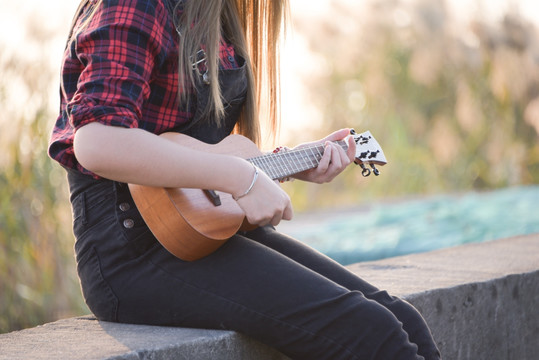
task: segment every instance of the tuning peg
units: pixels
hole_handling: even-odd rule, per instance
[[[380,174],[379,170],[376,168],[374,164],[370,164],[370,165],[373,170],[374,175],[377,176]]]
[[[362,176],[364,177],[368,177],[371,173],[371,171],[362,163],[358,165],[362,168]]]

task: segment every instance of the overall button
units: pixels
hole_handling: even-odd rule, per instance
[[[123,222],[123,226],[128,229],[129,229],[133,228],[135,224],[134,220],[130,219],[125,219]]]
[[[129,210],[130,208],[130,204],[126,202],[119,204],[119,209],[124,212]]]

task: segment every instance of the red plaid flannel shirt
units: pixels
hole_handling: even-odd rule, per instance
[[[157,135],[189,121],[193,115],[193,110],[178,102],[178,38],[164,0],[104,0],[87,27],[68,43],[64,55],[61,73],[60,112],[52,132],[49,147],[49,155],[65,167],[76,169],[84,173],[93,175],[78,163],[73,150],[73,138],[77,129],[91,122],[130,128],[142,128]],[[236,67],[233,46],[223,43],[220,48],[221,68],[228,69]],[[89,12],[88,6],[82,10],[74,27],[75,34]]]

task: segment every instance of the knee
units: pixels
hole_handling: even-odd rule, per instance
[[[414,319],[421,316],[415,307],[408,302],[404,300],[394,296],[392,296],[384,290],[374,293],[366,295],[366,297],[375,301],[380,304],[391,312],[402,322],[406,322]]]
[[[403,328],[403,324],[399,320],[390,310],[376,301],[365,298],[359,293],[352,292],[342,297],[341,302],[334,314],[333,323],[338,326],[341,340],[345,343],[345,347],[362,359],[416,359],[417,353],[417,346],[409,341],[408,335]]]

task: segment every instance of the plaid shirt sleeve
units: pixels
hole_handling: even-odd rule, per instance
[[[71,55],[77,58],[83,68],[79,75],[78,69],[73,69],[77,77],[77,89],[67,104],[66,109],[70,124],[76,129],[90,122],[98,121],[103,124],[128,127],[137,127],[142,114],[142,104],[148,99],[150,92],[149,81],[154,68],[164,61],[165,50],[172,37],[165,33],[164,25],[167,21],[167,11],[155,1],[147,0],[129,0],[125,1],[104,1],[102,8],[92,19],[87,28],[78,34],[70,49]],[[64,76],[70,76],[71,72],[68,66],[73,64],[66,63],[64,67]]]
[[[83,30],[79,30],[97,0],[89,0],[89,5],[82,9],[74,26],[75,39],[69,42],[65,50],[61,74],[60,113],[53,130],[49,146],[49,155],[67,168],[74,168],[84,173],[94,175],[78,164],[73,151],[73,138],[77,129],[91,122],[98,122],[106,125],[126,127],[137,127],[158,134],[189,121],[194,113],[178,102],[178,47],[176,33],[169,13],[163,0],[103,0],[91,20]],[[235,68],[233,47],[223,42],[220,50],[221,68]]]
[[[60,114],[54,127],[49,150],[50,155],[64,166],[86,172],[77,162],[73,152],[73,137],[77,129],[91,122],[97,122],[107,125],[127,127],[140,127],[145,105],[150,100],[152,76],[158,76],[164,92],[177,88],[175,84],[177,73],[169,66],[164,65],[174,48],[173,35],[168,13],[161,0],[104,0],[83,31],[78,30],[92,9],[95,1],[90,0],[88,6],[81,11],[73,29],[77,37],[68,43],[64,56],[61,81],[61,103]],[[177,92],[173,90],[174,94],[167,98],[174,104],[156,104],[156,107],[179,107],[176,102]],[[158,126],[154,124],[150,130],[154,130]]]

